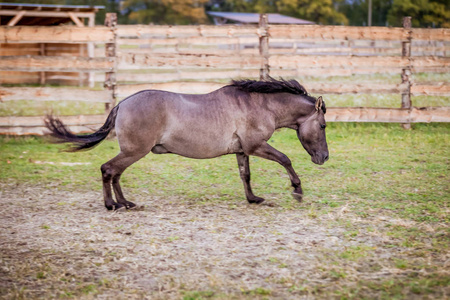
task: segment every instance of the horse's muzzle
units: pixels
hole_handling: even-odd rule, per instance
[[[318,154],[311,156],[311,159],[315,164],[322,165],[329,159],[329,155],[327,151],[326,153]]]

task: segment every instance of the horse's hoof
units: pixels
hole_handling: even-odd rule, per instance
[[[133,203],[128,201],[126,204],[126,208],[129,209],[133,209],[137,207],[136,204]]]
[[[303,194],[293,192],[292,194],[293,198],[297,200],[299,202],[301,202],[303,198]]]
[[[127,209],[130,209],[128,210],[137,211],[143,211],[145,210],[145,206],[136,205]]]
[[[118,203],[118,205],[116,205],[114,211],[117,212],[125,211],[126,208],[127,207],[122,204]]]
[[[125,207],[121,204],[116,202],[111,203],[113,204],[105,204],[105,207],[109,210],[113,210],[115,211]]]
[[[260,197],[254,196],[256,197],[250,198],[252,199],[247,198],[248,202],[251,204],[259,204],[265,201],[266,200]]]

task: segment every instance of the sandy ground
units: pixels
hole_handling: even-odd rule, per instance
[[[63,297],[113,299],[147,298],[152,299],[209,298],[250,298],[305,299],[314,298],[318,290],[335,292],[340,289],[339,276],[334,273],[328,256],[337,254],[353,245],[363,245],[370,248],[377,258],[358,262],[346,261],[345,286],[364,279],[371,280],[392,275],[392,270],[376,262],[388,258],[397,250],[383,247],[390,240],[373,226],[383,226],[383,215],[372,221],[370,232],[366,222],[352,217],[353,226],[357,226],[360,233],[355,239],[349,235],[345,220],[347,212],[345,207],[337,208],[335,212],[320,216],[310,216],[307,210],[285,209],[270,201],[262,205],[248,205],[244,199],[238,199],[233,203],[201,203],[158,198],[135,190],[130,198],[142,206],[138,210],[115,213],[107,211],[101,204],[101,191],[78,192],[49,187],[1,185],[0,200],[0,298],[52,298]]]

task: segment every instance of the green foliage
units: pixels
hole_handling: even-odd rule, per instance
[[[393,4],[388,14],[387,19],[389,23],[394,26],[401,26],[402,17],[407,16],[412,16],[412,27],[450,27],[450,6],[449,2],[426,0],[393,0]]]
[[[277,5],[278,11],[282,14],[290,15],[291,16],[309,20],[317,23],[327,25],[329,24],[346,25],[348,24],[348,20],[346,16],[340,12],[336,11],[333,5],[333,1],[329,0],[281,0],[277,1]]]
[[[128,17],[128,22],[136,24],[165,24],[176,25],[199,24],[205,23],[207,19],[206,16],[204,6],[207,0],[163,0],[159,1],[145,0],[124,0],[122,7]]]
[[[349,25],[356,26],[367,25],[368,19],[368,1],[364,0],[357,0],[355,1],[347,1],[338,4],[338,11],[342,13],[347,17],[349,21]],[[386,26],[388,12],[392,5],[392,0],[372,0],[372,26]]]
[[[381,0],[372,0],[372,26],[391,26],[402,27],[402,18],[408,16],[412,16],[412,27],[450,27],[450,2],[443,0],[391,0],[387,1]],[[367,25],[368,15],[368,0],[357,0],[338,4],[338,11],[344,14],[348,17],[350,25],[358,26]]]

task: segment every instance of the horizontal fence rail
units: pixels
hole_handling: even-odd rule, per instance
[[[105,114],[62,116],[62,120],[75,132],[87,132],[97,128],[105,121],[107,113],[117,101],[143,89],[158,89],[184,93],[207,93],[225,85],[233,78],[258,78],[265,72],[273,77],[296,78],[314,95],[391,94],[402,95],[402,102],[417,96],[450,97],[450,85],[448,80],[440,81],[417,82],[412,79],[411,74],[424,73],[447,74],[450,70],[450,29],[431,29],[302,25],[238,26],[177,26],[119,25],[109,21],[109,26],[86,27],[58,26],[52,27],[34,26],[0,27],[0,75],[33,78],[61,79],[72,78],[70,74],[86,74],[91,83],[91,87],[35,87],[2,86],[0,76],[0,102],[4,105],[20,100],[97,102],[105,104]],[[328,122],[388,122],[405,123],[428,122],[450,122],[450,107],[428,107],[418,108],[411,105],[400,108],[350,107],[328,107],[326,117]],[[0,134],[41,134],[45,132],[42,116],[0,116]],[[397,82],[360,81],[355,80],[340,82],[336,78],[361,75],[392,74],[399,77]],[[88,55],[74,46],[87,45]],[[322,79],[308,80],[309,76]]]
[[[43,121],[44,117],[42,116],[28,116],[26,117],[12,116],[10,117],[0,117],[0,134],[21,135],[41,135],[47,132]],[[61,116],[60,118],[74,133],[80,133],[89,132],[97,130],[99,126],[105,122],[106,117],[103,113],[102,115],[88,115],[66,116]]]
[[[106,90],[89,90],[85,89],[63,88],[39,87],[0,87],[0,102],[19,100],[28,100],[32,99],[34,101],[61,101],[62,99],[65,101],[83,101],[94,102],[109,103],[111,96],[110,92]]]
[[[97,43],[114,42],[114,35],[110,28],[104,27],[89,27],[55,26],[18,26],[14,27],[4,26],[0,26],[0,43],[80,43],[93,42]]]
[[[2,56],[0,60],[0,70],[5,71],[24,71],[28,72],[47,71],[72,72],[76,71],[81,72],[89,71],[106,72],[113,70],[115,60],[112,58],[95,58],[83,57],[37,56]]]
[[[334,107],[329,109],[327,108],[326,118],[327,122],[373,122],[396,123],[418,123],[441,122],[449,122],[450,107],[433,107],[413,108],[409,110],[390,108],[367,108],[363,107],[351,108],[338,108]]]

